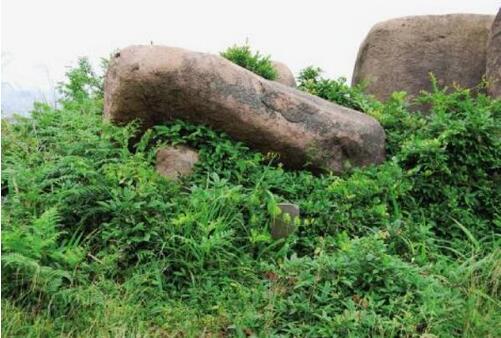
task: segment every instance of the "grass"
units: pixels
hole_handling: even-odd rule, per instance
[[[95,336],[100,337],[252,336],[425,337],[497,337],[501,331],[499,285],[501,271],[499,241],[499,121],[501,103],[483,95],[473,96],[466,89],[449,90],[437,88],[418,99],[432,106],[432,114],[424,115],[408,112],[404,93],[395,93],[387,103],[381,103],[338,80],[323,79],[317,68],[308,68],[299,76],[300,89],[377,117],[387,132],[387,159],[384,164],[351,171],[340,176],[284,169],[274,154],[261,154],[217,131],[180,121],[156,127],[139,136],[133,123],[123,129],[102,120],[102,79],[95,75],[84,58],[77,67],[68,72],[60,110],[40,103],[34,107],[31,117],[2,122],[2,332],[7,337]],[[175,183],[154,172],[155,150],[166,144],[186,144],[198,149],[201,158],[193,175]],[[293,236],[277,241],[271,239],[268,226],[277,213],[277,202],[295,202],[301,207],[301,223]]]

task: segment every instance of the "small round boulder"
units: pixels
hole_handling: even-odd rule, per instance
[[[199,156],[197,151],[187,146],[170,146],[158,149],[156,156],[156,171],[161,175],[176,180],[183,176],[188,176],[193,172],[195,164],[199,161]]]
[[[295,88],[297,86],[296,83],[295,78],[292,72],[287,65],[281,62],[276,61],[272,61],[273,66],[277,72],[277,77],[274,81],[285,85],[291,87]]]

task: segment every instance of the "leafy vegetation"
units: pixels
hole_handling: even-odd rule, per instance
[[[387,132],[387,161],[382,165],[353,170],[341,176],[286,170],[269,154],[258,153],[218,131],[180,121],[152,128],[139,138],[134,124],[120,128],[102,120],[102,84],[84,59],[69,73],[60,110],[38,103],[31,117],[2,122],[2,329],[4,336],[328,336],[355,336],[497,337],[501,329],[499,286],[501,254],[499,247],[499,122],[501,102],[461,89],[452,92],[437,88],[419,98],[433,108],[427,116],[408,112],[404,93],[397,93],[385,104],[364,95],[360,88],[351,88],[342,80],[322,79],[317,68],[308,68],[299,75],[300,89],[371,115],[379,120]],[[186,144],[199,149],[201,159],[193,175],[176,182],[160,176],[154,171],[155,150],[166,144]],[[295,233],[286,239],[273,241],[268,228],[281,200],[300,204],[302,221]]]
[[[253,53],[250,46],[247,44],[241,46],[235,45],[231,47],[220,53],[221,56],[244,68],[245,68],[261,76],[266,79],[270,80],[274,80],[277,78],[278,74],[271,61],[269,56],[263,56],[257,51]]]

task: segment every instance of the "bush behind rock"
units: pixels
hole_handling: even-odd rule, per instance
[[[277,70],[275,69],[271,60],[269,56],[263,56],[257,51],[253,53],[250,46],[247,44],[242,45],[235,45],[231,47],[220,53],[221,56],[244,68],[245,68],[262,77],[269,80],[274,80],[277,78],[278,74]]]

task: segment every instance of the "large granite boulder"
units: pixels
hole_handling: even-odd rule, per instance
[[[453,14],[449,15],[434,15],[405,17],[390,20],[377,24],[372,28],[363,42],[359,50],[354,71],[352,83],[357,84],[363,82],[367,84],[366,91],[382,101],[386,100],[395,91],[406,91],[410,98],[416,96],[422,90],[431,90],[431,86],[429,72],[433,73],[439,81],[439,85],[451,85],[455,83],[463,87],[471,88],[479,84],[484,76],[486,67],[486,47],[493,16],[489,15],[465,14]]]
[[[501,9],[500,9],[493,23],[490,34],[489,42],[487,50],[487,57],[486,76],[488,83],[488,91],[490,95],[497,98],[501,98]]]
[[[261,151],[278,153],[282,162],[291,167],[302,167],[307,164],[314,169],[327,169],[338,173],[351,166],[363,166],[384,161],[385,134],[378,122],[368,115],[343,107],[276,82],[266,80],[219,56],[163,46],[132,46],[119,51],[111,60],[105,81],[105,100],[104,117],[116,123],[126,123],[136,119],[141,121],[144,128],[176,119],[205,124],[226,132],[235,139],[242,141]]]
[[[291,87],[296,87],[296,83],[295,78],[292,72],[289,68],[288,66],[281,62],[276,61],[272,61],[272,66],[276,69],[277,73],[277,77],[275,81]]]

